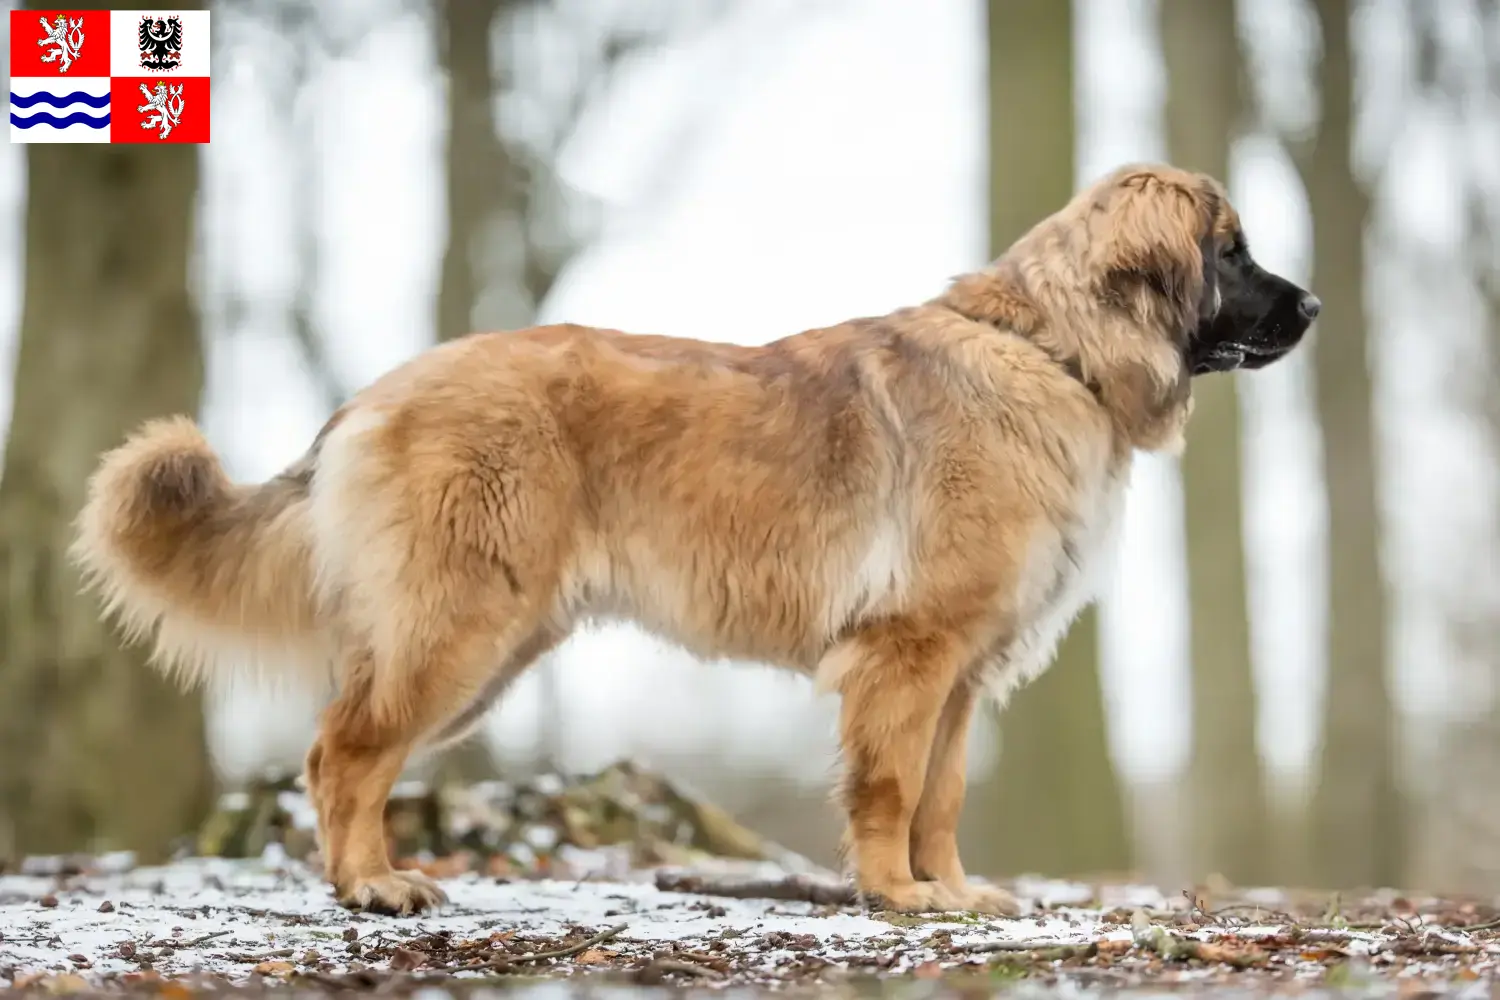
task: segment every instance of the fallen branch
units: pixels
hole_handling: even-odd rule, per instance
[[[995,941],[977,942],[958,946],[956,950],[973,953],[1020,952],[1063,947],[1085,948],[1085,945],[1072,945],[1054,940],[1028,940],[1024,941]],[[1090,943],[1090,945],[1097,950],[1097,943]]]
[[[1288,913],[1257,903],[1242,903],[1222,906],[1210,911],[1205,911],[1207,916],[1216,922],[1222,922],[1223,917],[1241,914],[1249,910],[1255,918],[1264,918],[1255,921],[1264,924],[1297,924],[1297,918]],[[1250,919],[1242,917],[1239,919]]]
[[[380,979],[367,971],[337,975],[330,975],[309,970],[296,970],[291,977],[293,981],[306,981],[333,991],[353,991],[368,993],[380,983]]]
[[[612,939],[629,928],[627,923],[621,923],[598,933],[583,941],[563,948],[520,956],[513,959],[514,962],[531,962],[566,957],[580,953],[596,945]]]
[[[656,985],[661,983],[667,974],[676,973],[698,978],[715,979],[721,978],[721,974],[714,970],[688,962],[665,958],[656,958],[637,970],[634,975],[636,981],[644,985]]]
[[[520,955],[509,955],[474,964],[427,965],[427,971],[442,972],[460,972],[487,971],[506,972],[519,965],[567,957],[577,954],[617,936],[628,928],[628,924],[622,923],[606,929],[578,943],[558,949]]]
[[[1467,933],[1484,930],[1488,930],[1500,928],[1500,919],[1488,922],[1472,925],[1451,925],[1447,929],[1455,931],[1459,931]]]
[[[1371,941],[1375,936],[1369,932],[1317,927],[1294,926],[1270,933],[1253,936],[1246,935],[1243,931],[1236,930],[1235,934],[1239,939],[1255,944],[1265,946],[1316,944],[1325,944],[1335,942]]]
[[[1068,944],[1055,941],[1034,941],[1021,941],[981,942],[961,946],[958,950],[972,954],[991,953],[1035,953],[1036,958],[1041,961],[1055,961],[1076,958],[1091,958],[1098,954],[1099,948],[1097,941],[1083,944]]]
[[[1415,936],[1401,938],[1385,947],[1385,950],[1397,955],[1412,957],[1443,955],[1475,954],[1483,950],[1472,945],[1462,945],[1436,938]]]
[[[656,887],[659,891],[716,896],[739,899],[764,899],[825,905],[853,906],[859,902],[858,892],[852,885],[819,881],[800,875],[792,875],[785,878],[768,880],[725,877],[709,877],[659,872],[656,878]]]
[[[211,940],[230,934],[232,930],[226,929],[203,935],[188,941],[178,947],[197,947]]]
[[[269,951],[259,954],[252,954],[241,952],[224,952],[224,957],[231,961],[242,964],[257,964],[267,961],[291,957],[296,952],[292,948],[283,948]]]
[[[1208,963],[1222,963],[1238,969],[1248,968],[1264,961],[1264,954],[1257,949],[1241,951],[1231,949],[1223,945],[1176,936],[1163,927],[1158,926],[1143,930],[1138,927],[1133,937],[1137,946],[1153,951],[1166,961],[1185,961],[1194,959]]]

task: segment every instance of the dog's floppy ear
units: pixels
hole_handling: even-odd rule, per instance
[[[1227,206],[1227,194],[1216,180],[1206,175],[1198,175],[1200,207],[1200,221],[1203,227],[1199,239],[1203,286],[1199,302],[1198,318],[1200,323],[1212,320],[1221,306],[1222,300],[1219,287],[1218,268],[1219,251],[1217,239],[1220,219]]]
[[[1199,301],[1198,318],[1200,324],[1213,320],[1221,305],[1217,265],[1218,253],[1213,227],[1211,223],[1199,242],[1203,280],[1203,286]]]
[[[1119,178],[1103,207],[1109,226],[1103,248],[1101,297],[1112,306],[1129,310],[1141,326],[1157,326],[1183,344],[1201,321],[1216,311],[1215,224],[1223,199],[1215,183],[1206,178],[1145,170]]]

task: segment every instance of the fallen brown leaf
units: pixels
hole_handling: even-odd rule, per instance
[[[426,961],[427,957],[423,952],[399,947],[393,950],[388,966],[394,971],[410,971],[419,967]]]

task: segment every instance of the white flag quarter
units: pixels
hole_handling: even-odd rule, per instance
[[[106,77],[82,77],[68,78],[60,77],[18,77],[10,79],[10,140],[14,143],[106,143],[110,141],[110,79]]]
[[[210,77],[210,12],[203,10],[141,10],[112,10],[110,28],[111,63],[110,74],[116,77]]]

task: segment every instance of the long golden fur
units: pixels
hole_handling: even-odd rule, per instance
[[[1057,639],[1087,600],[1119,509],[1134,450],[1179,450],[1191,406],[1188,339],[1218,306],[1213,253],[1237,238],[1240,223],[1217,181],[1168,167],[1126,167],[1087,188],[984,271],[964,276],[926,304],[749,347],[565,325],[472,336],[431,349],[378,379],[334,414],[303,458],[266,485],[235,485],[187,418],[153,421],[101,461],[79,520],[75,557],[132,634],[154,634],[158,662],[191,683],[248,665],[339,685],[306,762],[329,879],[345,904],[404,913],[442,901],[440,889],[417,874],[391,870],[381,818],[390,787],[413,749],[460,738],[514,677],[586,618],[628,619],[703,656],[758,660],[802,671],[840,694],[848,853],[859,888],[898,909],[1012,911],[1009,895],[966,879],[954,835],[964,793],[964,740],[977,696],[986,685],[1001,698],[1046,667]]]

